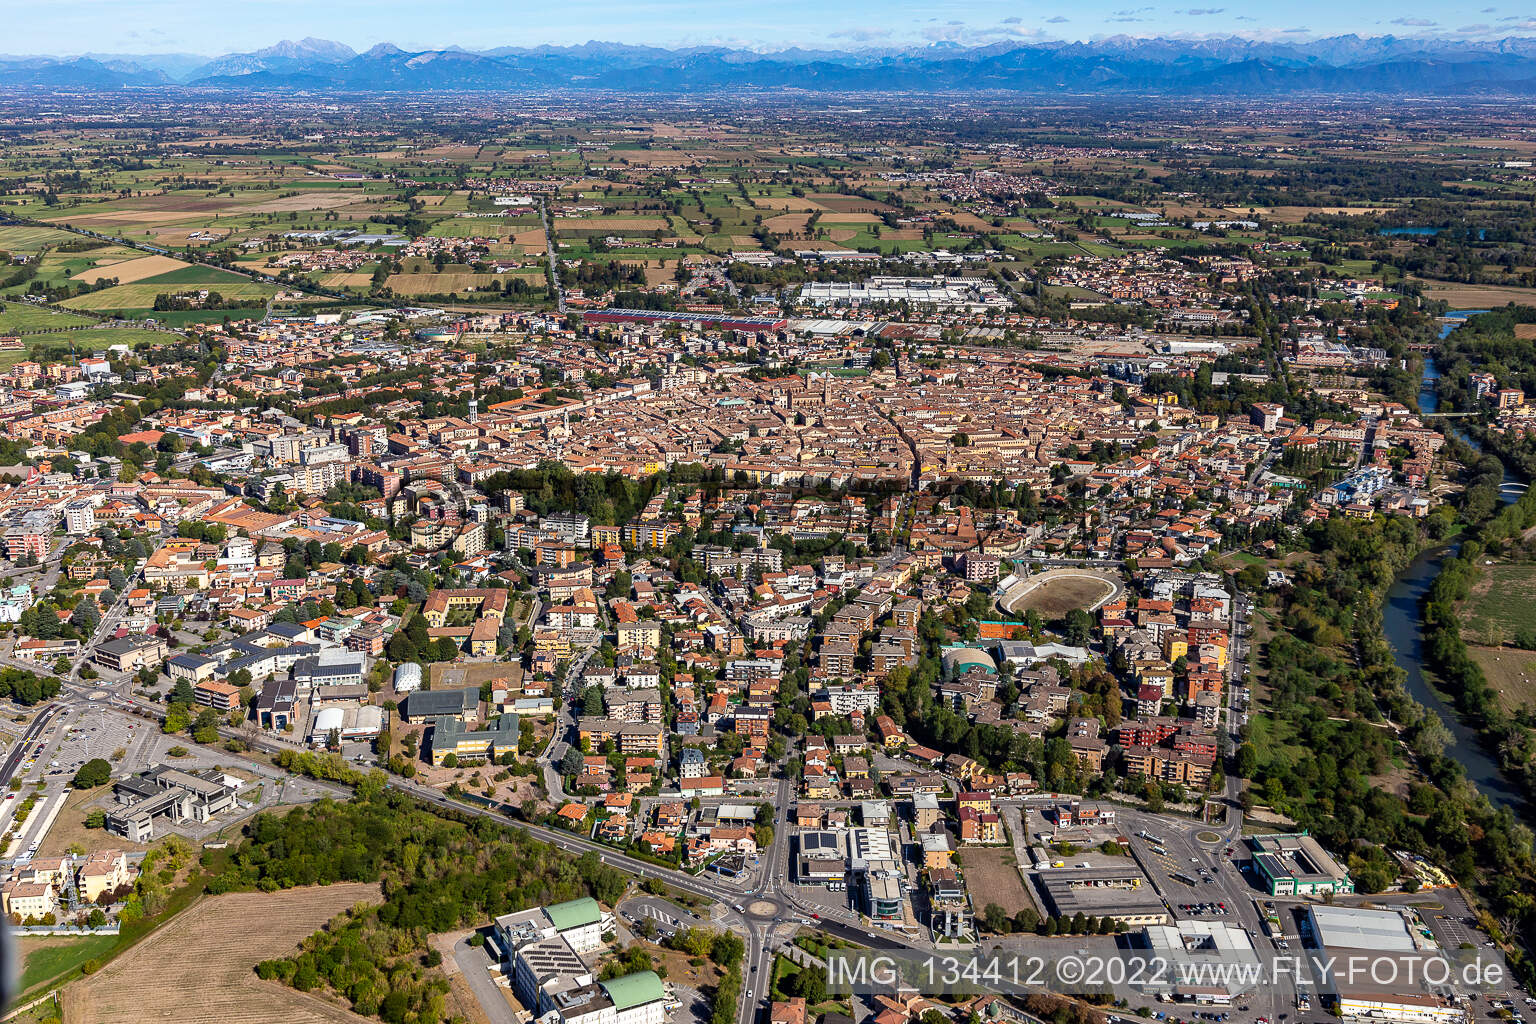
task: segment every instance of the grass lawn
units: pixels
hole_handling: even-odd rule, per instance
[[[21,976],[20,989],[24,993],[78,967],[87,960],[105,954],[117,941],[116,935],[92,935],[79,938],[60,936],[21,937],[17,943],[24,965]]]

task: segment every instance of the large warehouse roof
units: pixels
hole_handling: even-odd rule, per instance
[[[1401,915],[1395,911],[1372,910],[1324,906],[1314,906],[1310,909],[1314,930],[1320,943],[1327,949],[1343,948],[1385,952],[1414,950],[1415,942]]]

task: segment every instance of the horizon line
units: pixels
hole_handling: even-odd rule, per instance
[[[596,45],[636,50],[656,50],[675,53],[690,51],[721,51],[768,55],[798,50],[807,50],[847,54],[894,53],[940,50],[960,51],[1054,45],[1089,45],[1117,40],[1190,43],[1236,41],[1248,43],[1297,46],[1348,39],[1364,42],[1392,41],[1487,46],[1515,40],[1536,41],[1536,28],[1480,37],[1459,36],[1454,33],[1364,34],[1358,32],[1306,35],[1270,30],[1193,33],[1108,33],[1079,38],[1039,36],[1021,36],[968,43],[951,40],[843,46],[831,41],[817,43],[795,42],[751,47],[727,42],[675,43],[632,43],[594,38],[578,43],[510,43],[474,48],[459,44],[402,46],[386,39],[361,48],[337,39],[311,36],[295,39],[290,35],[256,48],[209,53],[183,49],[115,51],[88,49],[72,53],[0,53],[0,59],[45,60],[89,59],[95,57],[180,56],[216,59],[227,56],[259,53],[285,44],[324,43],[347,47],[356,57],[384,47],[406,53],[462,52],[482,56],[497,51],[575,50]]]

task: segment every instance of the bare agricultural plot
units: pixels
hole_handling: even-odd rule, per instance
[[[612,216],[608,217],[574,218],[560,217],[555,220],[556,231],[596,231],[600,230],[637,231],[671,230],[672,226],[666,218],[638,216],[634,217]]]
[[[809,219],[809,213],[785,213],[764,220],[763,225],[768,230],[777,234],[794,233],[805,230]]]
[[[320,279],[323,286],[331,287],[362,288],[370,285],[372,278],[371,274],[361,273],[337,272],[326,275]]]
[[[1499,702],[1506,712],[1513,712],[1526,705],[1536,706],[1536,653],[1508,647],[1469,646],[1469,653],[1482,670],[1490,685],[1498,696]]]
[[[293,953],[299,942],[340,913],[360,903],[379,902],[378,885],[353,883],[265,893],[226,894],[202,900],[101,970],[64,988],[61,1001],[62,1019],[97,1024],[138,1024],[147,1020],[194,1024],[265,1024],[274,1020],[290,1024],[362,1024],[366,1019],[321,998],[257,978],[253,967],[260,961]]]
[[[98,266],[75,276],[74,280],[79,283],[94,284],[101,280],[115,278],[119,284],[128,284],[167,273],[187,268],[189,264],[168,256],[151,255]]]
[[[396,294],[447,294],[457,292],[465,292],[472,288],[479,290],[496,287],[499,282],[520,278],[529,281],[544,279],[541,271],[532,270],[525,272],[512,272],[500,274],[447,273],[395,274],[388,279],[388,285]]]
[[[1279,206],[1270,208],[1255,208],[1256,212],[1264,214],[1281,223],[1301,223],[1309,214],[1332,215],[1364,215],[1388,212],[1391,207],[1324,207]]]
[[[759,209],[775,209],[783,211],[800,212],[812,212],[826,209],[819,204],[804,198],[792,196],[784,196],[762,197],[752,197],[752,204]]]
[[[829,210],[840,214],[894,212],[896,208],[886,203],[855,196],[847,196],[835,193],[813,193],[808,197]],[[838,220],[845,219],[839,215]]]
[[[1486,285],[1436,282],[1415,278],[1411,278],[1424,284],[1424,293],[1427,298],[1446,301],[1452,309],[1479,308],[1496,308],[1512,302],[1519,304],[1536,304],[1536,289],[1514,286]]]
[[[264,213],[333,209],[367,201],[374,198],[357,189],[338,191],[313,191],[275,198],[250,207],[249,212]]]

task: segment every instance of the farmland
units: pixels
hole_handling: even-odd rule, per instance
[[[61,1002],[64,1019],[106,1024],[137,1024],[142,1021],[175,1019],[186,1024],[242,1024],[280,1020],[288,1024],[341,1024],[365,1019],[320,998],[256,978],[254,965],[266,958],[291,954],[300,941],[332,918],[359,903],[379,900],[377,885],[356,883],[302,888],[272,893],[238,893],[205,898],[98,972],[65,988]]]
[[[1536,707],[1536,652],[1507,647],[1494,648],[1469,645],[1469,653],[1482,670],[1490,686],[1498,696],[1500,704],[1506,711],[1513,712],[1526,705]]]
[[[1518,634],[1536,631],[1536,565],[1517,563],[1497,563],[1480,567],[1479,575],[1462,610],[1463,634],[1467,642],[1496,646],[1514,639]]]
[[[0,335],[26,334],[70,328],[88,326],[96,321],[88,317],[48,309],[22,303],[0,303]]]
[[[104,312],[122,310],[152,310],[156,299],[160,295],[195,290],[199,287],[217,291],[225,300],[246,300],[253,305],[259,304],[278,290],[270,286],[226,275],[223,280],[206,282],[198,285],[170,285],[146,283],[120,285],[68,299],[59,304],[65,308]]]
[[[183,269],[190,266],[184,262],[160,255],[150,255],[100,266],[85,273],[75,275],[74,280],[81,283],[94,284],[103,279],[115,279],[118,284],[130,284]]]

